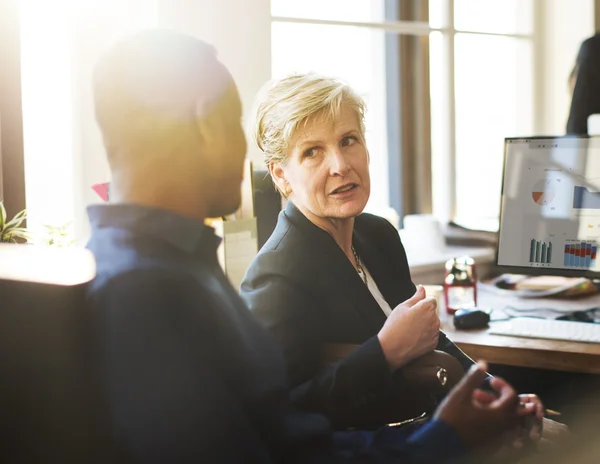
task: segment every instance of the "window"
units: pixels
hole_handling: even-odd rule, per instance
[[[504,137],[533,133],[534,0],[427,0],[315,0],[299,2],[272,0],[272,75],[277,77],[294,72],[314,71],[339,77],[345,80],[365,97],[369,110],[367,116],[367,142],[371,155],[371,173],[373,189],[368,209],[379,210],[391,205],[401,214],[432,211],[443,220],[452,220],[492,229],[497,226]]]
[[[384,1],[342,0],[290,2],[285,0],[272,0],[271,13],[281,19],[272,22],[272,77],[277,78],[298,72],[314,72],[339,78],[345,81],[357,91],[366,101],[368,108],[366,117],[367,143],[371,158],[372,191],[369,206],[372,210],[389,205],[387,118],[385,51],[385,31],[366,27],[322,23],[321,20],[351,21],[363,20],[382,21],[384,14]],[[288,20],[291,16],[302,19],[295,21]]]
[[[122,2],[115,0],[106,0],[102,2],[36,2],[24,1],[20,3],[20,23],[23,126],[26,203],[28,212],[28,228],[35,240],[47,236],[47,225],[55,228],[67,225],[83,245],[88,225],[84,205],[100,201],[91,186],[109,180],[103,145],[94,120],[91,93],[91,70],[98,56],[110,44],[129,33],[157,24],[156,6],[142,0]]]
[[[454,0],[444,9],[445,0],[430,0],[430,24],[441,29],[431,32],[431,67],[432,151],[433,179],[434,210],[445,218],[478,228],[497,229],[499,211],[504,137],[534,134],[534,107],[533,4],[532,0]]]

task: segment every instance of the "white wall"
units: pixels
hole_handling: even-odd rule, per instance
[[[255,97],[260,87],[271,77],[271,25],[270,0],[159,0],[159,24],[164,27],[180,30],[212,44],[217,48],[219,59],[227,66],[236,82],[242,100],[244,120],[250,122],[250,113]],[[242,205],[236,214],[238,218],[253,216],[251,177],[247,170],[242,188]],[[257,164],[261,164],[263,157],[248,135],[248,159]]]
[[[180,30],[212,44],[217,48],[219,58],[228,68],[236,81],[242,100],[245,120],[248,120],[249,112],[258,90],[271,77],[271,29],[270,0],[159,0],[159,22],[161,26]],[[260,159],[257,149],[249,142],[249,156],[256,160]]]
[[[538,74],[543,89],[540,110],[541,123],[539,133],[547,135],[559,135],[564,134],[570,105],[571,97],[568,87],[568,78],[574,64],[581,42],[594,34],[594,0],[540,0],[542,26],[543,56]]]
[[[85,209],[87,205],[102,201],[90,187],[95,184],[109,181],[110,174],[100,133],[94,119],[94,112],[91,81],[94,66],[101,53],[117,41],[136,31],[157,25],[157,0],[105,0],[101,2],[88,2],[73,9],[74,14],[72,23],[73,33],[71,70],[72,74],[73,128],[73,159],[75,175],[72,180],[76,194],[74,198],[75,234],[80,240],[87,236],[89,230],[87,216]]]
[[[213,44],[219,52],[219,56],[232,73],[238,85],[246,115],[259,88],[270,76],[270,0],[90,0],[83,2],[56,0],[51,7],[33,0],[23,0],[23,84],[27,203],[30,214],[29,224],[40,230],[43,224],[61,225],[66,220],[74,220],[76,238],[84,240],[89,231],[85,207],[100,200],[91,188],[94,183],[109,181],[109,172],[99,131],[94,120],[91,81],[93,67],[100,54],[114,42],[135,31],[149,27],[160,26],[183,31]]]

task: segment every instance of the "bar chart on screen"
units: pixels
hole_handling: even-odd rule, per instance
[[[546,264],[550,264],[552,261],[553,246],[551,241],[542,241],[534,239],[531,239],[530,243],[529,258],[529,263]]]
[[[570,241],[565,244],[563,258],[563,265],[566,267],[589,269],[596,268],[597,258],[598,243],[594,241]]]

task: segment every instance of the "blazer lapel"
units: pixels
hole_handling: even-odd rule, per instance
[[[370,239],[367,231],[363,231],[359,229],[355,225],[353,241],[356,250],[376,283],[379,290],[392,309],[402,302],[401,289],[400,282],[397,281],[395,269],[391,268],[388,264],[388,256],[383,256],[381,249],[374,244],[372,238]]]
[[[324,287],[329,294],[335,293],[336,299],[349,301],[364,320],[367,325],[375,335],[387,320],[385,315],[352,264],[331,236],[325,231],[316,226],[305,217],[292,202],[288,202],[285,213],[291,223],[302,230],[304,236],[314,251],[311,257],[314,262],[315,275],[312,279],[318,279],[325,283]],[[370,273],[370,266],[364,261]]]

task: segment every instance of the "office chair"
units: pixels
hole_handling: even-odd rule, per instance
[[[269,173],[266,169],[253,169],[252,174],[252,186],[254,207],[254,211],[257,221],[257,229],[258,249],[260,250],[272,233],[276,225],[279,213],[282,208],[281,196],[279,192],[275,187]]]
[[[95,265],[92,255],[87,250],[21,245],[0,244],[0,461],[13,463],[90,463],[115,462],[108,456],[111,451],[107,414],[94,353],[91,331],[91,317],[85,306],[85,285],[95,276]]]

